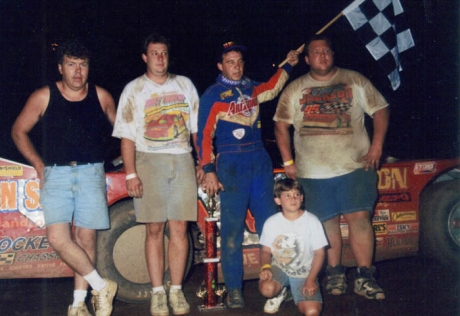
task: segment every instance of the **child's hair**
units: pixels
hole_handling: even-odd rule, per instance
[[[304,191],[302,185],[296,180],[294,180],[290,178],[285,178],[279,180],[275,182],[274,191],[274,195],[276,198],[280,198],[282,192],[287,191],[294,190],[298,190],[300,194],[304,195]]]

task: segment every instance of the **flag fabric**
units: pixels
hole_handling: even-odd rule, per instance
[[[347,17],[349,22],[358,35],[363,41],[366,47],[373,57],[383,68],[391,83],[393,90],[397,89],[401,83],[399,72],[402,71],[401,59],[402,53],[415,45],[410,29],[405,27],[406,21],[404,18],[403,9],[400,0],[356,0],[341,12]]]

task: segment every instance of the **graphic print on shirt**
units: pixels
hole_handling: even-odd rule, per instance
[[[303,265],[304,261],[304,255],[305,247],[303,238],[293,233],[286,233],[288,234],[278,235],[272,244],[272,252],[273,260],[289,275],[294,277],[308,274],[308,269]]]
[[[234,100],[229,103],[227,111],[225,115],[218,119],[229,122],[235,123],[246,126],[252,126],[256,120],[258,116],[259,109],[258,105],[257,97],[251,97],[244,94],[240,94],[236,101]]]
[[[165,93],[160,95],[154,94],[146,102],[144,108],[144,115],[145,129],[144,138],[154,141],[170,141],[180,137],[183,132],[187,130],[186,123],[190,116],[188,102],[183,94],[173,93]],[[188,137],[188,133],[185,133],[184,137]]]
[[[349,134],[353,133],[351,126],[351,122],[350,109],[352,105],[353,96],[351,86],[344,84],[331,85],[333,86],[308,88],[302,91],[302,97],[300,100],[301,109],[303,112],[303,117],[302,126],[300,136]]]

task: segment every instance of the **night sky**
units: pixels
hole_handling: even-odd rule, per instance
[[[11,141],[10,128],[29,96],[34,90],[59,79],[53,43],[58,44],[69,38],[79,37],[86,41],[92,53],[90,80],[111,92],[116,103],[124,85],[146,70],[141,58],[141,43],[144,37],[153,30],[160,31],[172,40],[170,72],[187,76],[194,82],[200,94],[213,83],[217,75],[216,58],[223,42],[236,41],[247,46],[245,75],[260,82],[266,80],[274,73],[276,65],[283,61],[288,51],[296,48],[338,14],[352,1],[335,0],[197,1],[151,1],[131,0],[127,1],[67,0],[0,0],[0,41],[1,72],[0,157],[25,162]],[[391,103],[391,123],[384,151],[389,155],[401,158],[441,158],[459,155],[459,37],[459,0],[401,0],[416,44],[403,64],[402,83],[398,91],[393,91],[387,78],[356,36],[345,17],[340,18],[324,32],[334,39],[336,62],[338,66],[356,70],[366,75]],[[276,106],[276,100],[265,105],[262,110],[264,134],[267,138],[273,137],[271,120]],[[309,70],[302,58],[290,76],[295,79]],[[33,140],[40,146],[40,125],[32,131]]]

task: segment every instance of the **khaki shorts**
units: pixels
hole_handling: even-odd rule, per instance
[[[174,154],[152,153],[136,152],[136,167],[138,175],[143,184],[143,198],[134,198],[134,204],[137,222],[148,223],[166,222],[168,220],[193,221],[197,221],[197,189],[195,169],[193,159],[191,153],[183,154]]]

